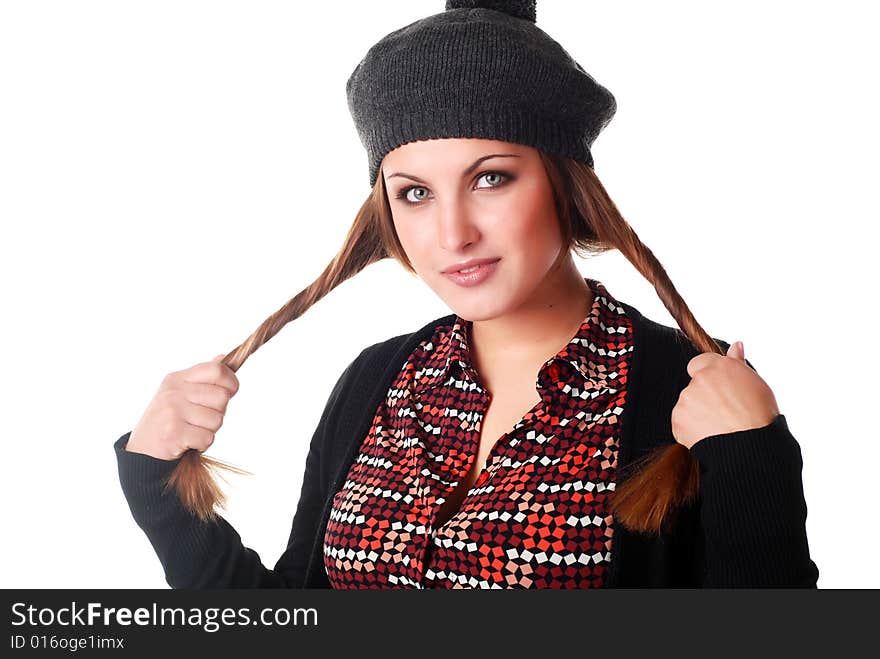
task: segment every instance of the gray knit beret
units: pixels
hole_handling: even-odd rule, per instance
[[[446,0],[446,10],[417,21],[392,32],[373,45],[348,78],[346,92],[349,109],[368,157],[370,187],[375,184],[382,159],[388,152],[408,142],[433,138],[472,137],[514,142],[582,161],[593,167],[591,144],[616,112],[616,102],[611,93],[584,70],[557,42],[536,25],[536,1]]]

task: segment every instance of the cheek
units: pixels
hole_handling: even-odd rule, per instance
[[[561,234],[552,201],[548,203],[541,194],[523,197],[516,206],[511,208],[503,231],[504,240],[509,249],[522,254],[525,261],[539,267],[549,266],[556,258],[561,245]]]
[[[427,232],[423,231],[418,231],[412,222],[403,222],[399,223],[395,222],[394,226],[399,241],[410,262],[419,275],[426,267],[429,267],[429,260],[431,256],[431,247],[428,243]]]

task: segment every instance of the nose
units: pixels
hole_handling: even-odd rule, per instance
[[[464,247],[477,240],[479,236],[479,231],[471,216],[471,212],[464,203],[457,200],[440,205],[438,224],[438,238],[441,248],[451,252],[459,251]]]

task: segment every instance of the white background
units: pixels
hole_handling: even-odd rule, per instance
[[[112,442],[134,426],[164,376],[233,349],[276,309],[316,278],[335,253],[369,189],[366,157],[347,110],[344,82],[370,46],[388,32],[443,9],[443,0],[326,3],[146,1],[0,3],[0,191],[3,373],[2,382],[2,587],[168,587],[151,545],[132,519],[119,484]],[[867,2],[544,2],[538,3],[538,23],[618,99],[618,113],[593,145],[597,173],[629,222],[658,257],[701,324],[715,337],[744,341],[746,355],[767,381],[802,448],[811,555],[820,568],[820,588],[879,587],[877,516],[876,334],[878,127],[876,23]],[[306,448],[332,385],[345,365],[365,346],[413,330],[450,311],[424,284],[387,260],[343,284],[249,358],[238,374],[241,385],[210,454],[256,472],[253,477],[232,477],[226,517],[270,568],[284,550],[300,488]],[[656,321],[675,324],[651,287],[618,252],[579,262],[582,271]]]

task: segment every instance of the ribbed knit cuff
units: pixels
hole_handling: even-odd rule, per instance
[[[176,496],[172,491],[165,492],[165,486],[168,478],[174,470],[180,459],[164,460],[140,453],[127,451],[125,447],[132,431],[128,431],[113,443],[116,454],[120,483],[133,515],[138,522],[149,522],[157,511],[168,504],[167,498]]]
[[[779,414],[773,421],[762,427],[709,436],[700,440],[690,448],[691,453],[701,464],[704,468],[713,470],[718,467],[729,468],[739,466],[749,468],[757,465],[763,471],[768,469],[773,472],[774,467],[788,471],[795,465],[798,470],[802,467],[801,449],[789,429],[784,415]]]
[[[819,569],[810,558],[805,525],[807,513],[801,474],[803,464],[800,446],[789,430],[785,417],[779,414],[772,422],[762,427],[706,437],[692,446],[691,451],[700,464],[701,520],[707,551],[706,572],[703,587],[762,586],[815,588]]]
[[[550,120],[537,116],[529,109],[510,106],[494,106],[490,104],[468,104],[462,102],[445,107],[432,107],[420,112],[412,111],[401,113],[391,108],[387,115],[375,115],[369,131],[361,135],[368,152],[370,188],[374,185],[384,156],[399,145],[418,140],[466,136],[488,139],[498,139],[503,134],[504,140],[532,146],[546,152],[583,161],[592,167],[594,162],[590,146],[596,135],[585,131],[581,122],[566,123],[560,120]]]

